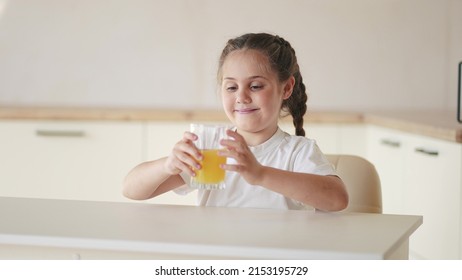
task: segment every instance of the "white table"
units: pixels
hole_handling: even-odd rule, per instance
[[[261,209],[223,208],[126,203],[16,198],[0,198],[0,259],[56,259],[65,258],[114,259],[164,259],[191,259],[195,258],[216,259],[402,259],[408,258],[409,237],[422,223],[422,216],[370,214],[358,213],[328,213],[309,211],[288,211]]]

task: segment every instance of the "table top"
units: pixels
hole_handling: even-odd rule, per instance
[[[282,259],[385,259],[422,224],[422,216],[355,213],[285,210],[239,208],[222,208],[134,203],[81,201],[1,197],[0,202],[0,244],[42,246],[155,253],[162,253],[219,258]]]

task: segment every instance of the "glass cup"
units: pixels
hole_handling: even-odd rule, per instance
[[[198,136],[198,139],[194,143],[201,152],[204,158],[199,162],[202,168],[198,170],[194,169],[196,176],[191,178],[190,185],[194,188],[212,190],[225,188],[224,180],[226,171],[220,168],[220,164],[226,164],[226,157],[220,156],[218,155],[218,151],[223,148],[219,143],[221,139],[227,138],[226,131],[230,127],[225,125],[203,124],[190,124],[190,131]]]

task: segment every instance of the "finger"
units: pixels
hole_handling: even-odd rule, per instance
[[[198,136],[195,134],[191,132],[187,131],[185,131],[183,135],[183,140],[185,140],[194,141],[198,139]]]
[[[222,156],[231,157],[237,159],[241,157],[247,157],[248,154],[252,154],[250,150],[245,144],[236,142],[228,142],[223,144],[225,144],[226,145],[222,145],[226,148],[222,150],[225,154]]]
[[[229,149],[233,149],[240,150],[242,151],[247,149],[247,145],[244,139],[243,138],[241,139],[222,139],[220,142],[221,145]]]
[[[222,139],[220,142],[220,146],[221,145],[226,148],[229,149],[235,149],[239,147],[240,146],[239,143],[233,140],[226,139]]]
[[[192,155],[192,153],[195,153],[195,149],[189,147],[185,150],[174,150],[172,154],[172,155],[176,160],[194,168],[199,169],[200,169],[200,165],[199,163],[200,159],[202,156],[200,153],[199,156]]]
[[[188,174],[193,175],[192,171],[196,170],[200,170],[202,168],[201,164],[188,154],[184,153],[173,153],[170,157],[170,166],[172,166],[176,169],[187,172]]]
[[[244,141],[244,139],[242,135],[241,135],[237,132],[229,129],[229,130],[226,131],[227,136],[228,136],[238,141]]]
[[[202,160],[203,156],[201,152],[190,140],[184,139],[183,139],[174,146],[173,153],[175,153],[179,155],[182,153],[189,155],[193,157],[198,160]]]
[[[179,162],[178,166],[176,167],[183,172],[187,173],[188,175],[193,177],[197,175],[196,174],[193,168],[192,168],[186,164],[182,162]]]
[[[192,157],[194,161],[199,161],[203,159],[203,155],[199,149],[198,149],[193,145],[188,145],[179,151],[178,156],[181,157],[182,160],[185,160]]]
[[[238,144],[242,147],[247,147],[247,144],[243,136],[237,132],[232,130],[227,130],[227,135],[230,137],[227,139],[223,139],[226,141],[230,141],[236,143],[240,143]]]
[[[221,156],[229,158],[233,158],[236,159],[239,155],[239,153],[234,150],[228,149],[223,149],[225,150],[220,150],[218,151],[218,155]]]
[[[242,166],[233,164],[221,164],[220,167],[221,168],[227,171],[238,172],[240,172],[242,170]]]

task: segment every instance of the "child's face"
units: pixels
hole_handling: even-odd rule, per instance
[[[268,138],[276,131],[282,101],[290,96],[291,92],[286,92],[285,83],[280,83],[275,72],[271,70],[267,59],[261,52],[254,50],[239,50],[229,54],[222,67],[222,75],[221,92],[224,109],[229,119],[237,128],[241,132],[266,134]]]

